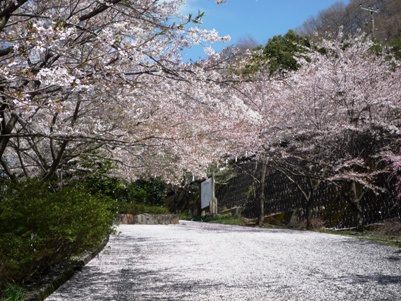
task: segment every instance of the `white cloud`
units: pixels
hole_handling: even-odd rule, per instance
[[[180,12],[181,13],[184,15],[192,14],[194,16],[200,11],[201,13],[205,11],[206,10],[202,8],[199,3],[201,1],[195,0],[186,0],[184,5],[181,7]]]

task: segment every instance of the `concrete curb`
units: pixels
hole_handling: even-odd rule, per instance
[[[43,301],[63,284],[69,280],[74,274],[82,269],[89,261],[95,257],[102,251],[109,241],[109,237],[106,237],[98,247],[94,250],[85,254],[80,258],[68,264],[62,265],[52,271],[55,275],[50,277],[45,280],[45,284],[38,288],[34,288],[33,290],[29,292],[23,301]]]

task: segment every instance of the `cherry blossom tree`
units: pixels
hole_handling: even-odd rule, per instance
[[[367,191],[379,192],[383,189],[374,183],[378,174],[385,171],[388,166],[380,167],[377,162],[383,162],[387,152],[393,152],[390,141],[399,134],[399,110],[401,97],[400,90],[400,73],[399,62],[389,60],[385,56],[375,55],[369,50],[372,44],[367,36],[361,34],[345,36],[340,32],[336,40],[321,40],[317,46],[321,52],[310,52],[308,62],[303,62],[299,70],[278,78],[269,78],[264,74],[255,75],[255,81],[243,83],[239,92],[246,98],[245,102],[262,116],[255,142],[253,152],[259,152],[262,159],[275,163],[275,167],[284,173],[289,179],[295,183],[306,200],[308,217],[314,202],[314,193],[323,182],[342,183],[349,183],[347,198],[361,214],[361,200]],[[309,181],[308,185],[301,183],[305,178]]]
[[[182,0],[164,1],[142,0],[123,1],[117,0],[86,0],[20,1],[3,1],[1,5],[0,49],[0,159],[2,175],[14,180],[37,176],[44,180],[70,173],[83,168],[80,163],[81,155],[112,159],[120,165],[120,175],[134,178],[141,175],[162,176],[176,181],[183,169],[196,173],[202,173],[208,164],[230,148],[236,135],[233,129],[245,128],[250,111],[240,98],[226,101],[230,91],[224,85],[224,74],[209,62],[194,64],[182,64],[180,53],[182,49],[201,42],[227,41],[230,37],[220,37],[215,30],[207,31],[197,26],[203,16],[182,16],[179,12]]]
[[[347,184],[347,200],[357,209],[357,229],[363,230],[363,215],[361,201],[368,191],[378,194],[383,191],[383,187],[376,185],[378,174],[387,173],[389,166],[380,164],[385,159],[384,152],[391,151],[392,140],[400,134],[399,111],[401,98],[400,89],[400,75],[399,62],[393,61],[389,62],[384,55],[373,55],[370,50],[373,45],[365,34],[345,37],[340,33],[337,43],[325,43],[324,47],[330,55],[330,59],[322,62],[329,71],[317,76],[319,88],[325,86],[321,91],[329,97],[330,102],[320,103],[316,109],[323,112],[328,105],[330,109],[325,115],[332,120],[323,121],[330,125],[326,131],[334,138],[335,144],[331,146],[337,157],[332,164],[333,168],[331,180]]]

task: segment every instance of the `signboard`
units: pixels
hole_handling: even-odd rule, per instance
[[[209,179],[202,182],[201,185],[201,209],[203,209],[210,206],[210,204],[213,200],[213,178],[209,178]]]

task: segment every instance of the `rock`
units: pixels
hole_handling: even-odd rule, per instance
[[[115,221],[116,224],[134,224],[135,222],[135,216],[131,214],[120,214],[116,216]]]
[[[125,224],[135,224],[135,216],[131,214],[124,214],[122,219],[122,223]]]

